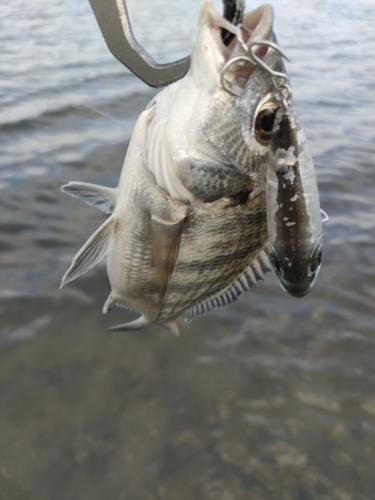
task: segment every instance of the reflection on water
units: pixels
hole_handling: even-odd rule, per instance
[[[126,313],[117,311],[103,317],[100,310],[110,288],[102,265],[60,291],[58,286],[73,254],[104,219],[98,211],[60,194],[59,186],[69,180],[82,180],[115,187],[135,119],[155,93],[127,72],[107,51],[86,0],[40,2],[13,1],[1,8],[0,153],[0,391],[0,499],[125,499],[306,500],[315,499],[362,500],[374,498],[375,436],[374,306],[375,296],[375,156],[374,69],[370,58],[375,49],[374,23],[375,7],[371,0],[353,2],[280,0],[275,6],[277,39],[293,63],[288,65],[296,107],[309,139],[317,170],[322,206],[331,217],[324,227],[324,262],[317,284],[307,297],[297,300],[281,292],[273,276],[230,307],[199,318],[189,324],[181,323],[182,334],[177,340],[156,325],[134,333],[106,333],[108,326],[126,321]],[[160,62],[187,55],[200,1],[181,2],[172,9],[166,2],[150,2],[140,11],[135,0],[129,5],[137,36]]]

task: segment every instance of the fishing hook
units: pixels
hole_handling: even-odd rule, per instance
[[[244,67],[245,63],[255,64],[253,60],[246,56],[238,56],[232,58],[225,63],[221,72],[220,77],[221,86],[229,93],[237,97],[239,96],[242,90],[238,91],[235,89],[225,77],[229,69],[232,65],[237,64],[237,68],[231,71],[237,71]]]
[[[252,48],[260,45],[264,45],[274,49],[279,55],[285,59],[290,62],[286,55],[283,52],[277,44],[271,41],[263,40],[256,41],[255,40],[248,45],[249,58],[253,60],[254,64],[262,68],[269,75],[274,86],[276,90],[280,91],[285,88],[289,89],[289,94],[291,94],[288,75],[285,73],[275,71],[265,64],[263,60],[258,57]]]
[[[125,0],[89,0],[93,11],[108,48],[117,59],[147,84],[153,87],[162,87],[181,79],[187,72],[190,66],[190,56],[167,64],[159,64],[149,55],[137,41],[133,33]],[[235,24],[242,22],[245,0],[223,0],[224,10],[224,17],[229,21]],[[230,43],[231,39],[229,35],[223,31],[222,36],[223,41],[226,45]]]
[[[329,217],[327,213],[322,209],[320,209],[320,212],[322,217],[321,222],[323,223],[328,221],[329,219]]]
[[[228,92],[238,97],[241,93],[235,90],[225,78],[225,76],[229,69],[233,64],[237,64],[237,70],[241,68],[245,63],[249,63],[253,65],[261,68],[270,76],[272,83],[276,90],[283,93],[283,97],[288,101],[291,97],[291,88],[289,84],[288,74],[275,71],[265,64],[264,61],[257,56],[254,49],[261,45],[265,45],[273,49],[282,57],[289,61],[287,57],[276,43],[266,40],[256,40],[247,45],[240,34],[238,39],[242,47],[248,54],[244,56],[238,56],[228,60],[221,71],[220,79],[222,87]],[[244,28],[242,25],[240,28]]]

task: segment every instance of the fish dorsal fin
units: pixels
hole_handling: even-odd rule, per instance
[[[112,188],[84,182],[70,182],[61,187],[62,192],[70,196],[81,199],[85,203],[96,207],[104,213],[107,214],[112,214],[116,203],[116,188]]]
[[[262,250],[258,256],[237,280],[224,291],[215,297],[197,304],[188,310],[184,321],[189,322],[196,317],[209,312],[214,309],[228,305],[234,302],[245,291],[249,291],[252,287],[257,285],[257,282],[264,279],[264,274],[272,270],[271,262],[265,250]]]
[[[159,297],[157,314],[159,313],[168,285],[173,273],[174,268],[178,255],[181,237],[185,221],[185,218],[175,223],[158,218],[155,214],[151,216],[151,237],[153,250],[153,254],[156,268],[157,278],[159,286]]]
[[[108,247],[109,238],[112,231],[115,227],[117,222],[115,215],[111,215],[93,234],[76,254],[70,267],[63,277],[60,287],[61,288],[69,282],[74,280],[94,267],[106,255]]]

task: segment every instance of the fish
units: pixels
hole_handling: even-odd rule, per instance
[[[60,188],[63,192],[99,209],[109,216],[80,249],[62,280],[61,287],[85,273],[106,256],[111,291],[103,307],[103,314],[120,306],[140,313],[138,319],[113,327],[109,330],[136,330],[156,321],[178,335],[177,317],[185,312],[187,321],[212,310],[232,303],[244,292],[257,285],[272,268],[268,253],[268,238],[266,204],[266,186],[271,138],[264,139],[260,114],[264,102],[273,93],[273,83],[264,70],[247,57],[247,47],[256,40],[274,40],[272,7],[266,4],[244,15],[241,27],[232,24],[216,11],[211,1],[207,0],[202,5],[193,42],[190,68],[185,77],[164,88],[140,115],[133,131],[117,187],[113,188],[80,182],[70,182]],[[275,71],[285,71],[280,53],[266,46],[258,46],[256,56]],[[235,37],[226,46],[221,36],[224,29]]]
[[[316,281],[322,263],[322,216],[326,215],[320,209],[318,188],[314,165],[308,146],[306,137],[296,112],[290,102],[280,95],[278,100],[276,94],[267,104],[265,108],[268,117],[273,112],[274,121],[271,134],[270,155],[267,177],[267,224],[269,237],[270,257],[281,288],[295,297],[303,297],[310,291]]]

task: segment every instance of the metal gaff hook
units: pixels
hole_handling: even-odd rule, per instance
[[[126,6],[126,0],[89,0],[99,26],[108,47],[114,56],[137,76],[150,86],[155,87],[162,87],[181,79],[187,72],[190,65],[190,56],[184,58],[167,64],[159,64],[139,45],[132,31],[128,12]],[[224,17],[229,21],[235,24],[242,22],[245,0],[223,0],[224,8]],[[223,39],[225,44],[224,36],[229,36],[224,34]]]

